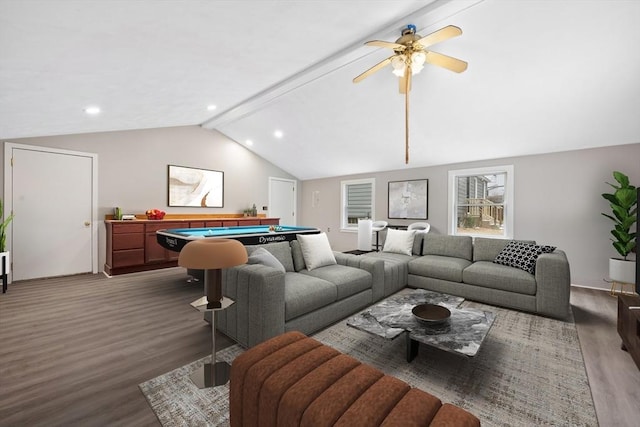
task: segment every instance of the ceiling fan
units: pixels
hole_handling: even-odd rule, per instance
[[[368,41],[364,45],[388,48],[393,50],[394,54],[378,63],[353,79],[353,83],[357,83],[389,64],[393,66],[393,74],[399,77],[399,90],[401,94],[405,94],[405,163],[408,164],[409,160],[409,93],[411,89],[411,83],[412,75],[420,72],[424,66],[425,62],[445,68],[460,74],[467,69],[467,62],[426,49],[430,46],[462,34],[462,30],[458,27],[451,25],[442,28],[424,37],[416,33],[416,26],[411,24],[402,30],[401,37],[394,42],[376,40]]]

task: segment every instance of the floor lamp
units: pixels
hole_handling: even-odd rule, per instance
[[[222,295],[222,269],[246,263],[248,258],[246,248],[238,240],[211,238],[205,238],[192,241],[183,247],[179,255],[178,264],[183,267],[191,269],[199,269],[204,270],[204,296],[191,303],[193,307],[202,312],[211,312],[212,350],[211,363],[206,364],[191,374],[191,380],[200,388],[213,387],[226,384],[229,378],[230,365],[225,362],[216,362],[216,341],[215,312],[225,309],[234,303],[234,301]]]

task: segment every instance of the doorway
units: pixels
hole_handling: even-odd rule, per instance
[[[293,226],[297,225],[296,220],[296,197],[296,181],[288,179],[269,177],[269,197],[268,216],[272,218],[280,218],[280,225],[289,225]]]
[[[9,143],[5,143],[5,212],[14,212],[14,217],[7,234],[7,249],[11,251],[12,266],[10,280],[14,281],[86,273],[97,273],[98,258],[97,215],[97,158],[96,154]]]

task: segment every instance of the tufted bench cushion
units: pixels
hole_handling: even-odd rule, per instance
[[[230,422],[232,427],[249,426],[350,426],[481,426],[478,418],[466,411],[450,404],[442,404],[438,398],[403,382],[298,332],[288,332],[268,340],[248,350],[236,358],[232,365],[230,379]]]

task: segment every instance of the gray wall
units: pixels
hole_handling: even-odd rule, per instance
[[[240,213],[255,202],[259,213],[265,213],[260,209],[268,203],[268,177],[295,179],[294,177],[231,140],[219,132],[203,129],[198,126],[179,127],[17,139],[7,142],[93,153],[98,154],[98,219],[102,220],[105,214],[111,214],[115,206],[123,207],[123,213],[144,213],[147,209],[156,208],[164,210],[168,213]],[[224,208],[197,208],[167,207],[167,164],[202,168],[224,171]],[[105,239],[105,229],[103,225],[99,229],[99,270],[103,269],[106,248]],[[4,188],[4,146],[1,152],[0,188]]]
[[[510,164],[514,165],[515,193],[514,239],[532,239],[542,244],[556,245],[567,253],[571,265],[572,283],[583,286],[608,288],[603,279],[608,277],[608,258],[617,255],[609,239],[612,222],[600,214],[609,211],[608,204],[600,195],[610,190],[605,181],[614,182],[611,171],[618,170],[628,174],[633,185],[640,186],[640,143],[612,147],[457,164],[391,171],[372,174],[355,175],[304,181],[300,192],[301,207],[300,224],[317,226],[326,231],[334,249],[339,250],[355,249],[357,245],[357,233],[340,232],[340,181],[344,179],[376,178],[376,220],[386,220],[393,224],[407,224],[413,221],[387,220],[387,182],[410,179],[429,179],[429,222],[433,233],[447,234],[447,190],[449,170]],[[319,202],[316,207],[312,207],[312,193],[319,190]]]

